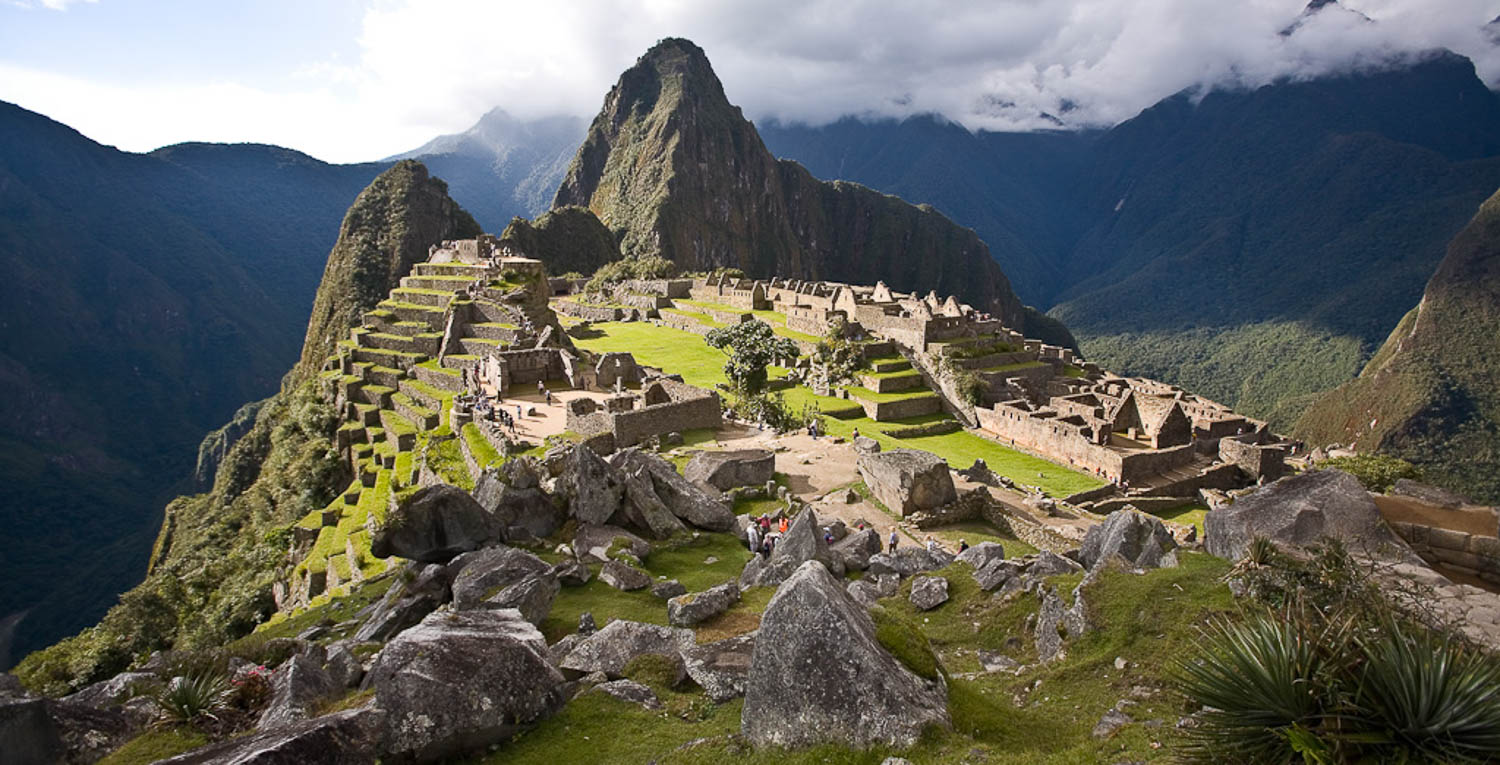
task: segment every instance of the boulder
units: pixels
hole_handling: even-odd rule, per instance
[[[375,765],[379,756],[378,747],[386,714],[371,704],[278,728],[259,731],[206,746],[160,761],[155,765],[285,765],[289,763],[317,763],[329,765]]]
[[[451,485],[441,484],[419,489],[390,512],[386,520],[376,531],[371,542],[371,553],[377,557],[385,558],[393,555],[427,563],[445,563],[462,553],[478,549],[491,542],[499,540],[503,531],[495,517],[487,511],[466,492]]]
[[[994,591],[1020,575],[1026,564],[1019,560],[992,559],[982,567],[974,571],[973,577],[980,588],[985,591]]]
[[[540,632],[512,609],[481,610],[434,613],[417,626],[398,635],[379,653],[366,682],[375,689],[376,704],[388,714],[383,746],[393,760],[433,761],[499,743],[556,712],[563,703],[562,676],[547,660],[547,646]]]
[[[345,689],[356,687],[363,678],[365,671],[364,662],[353,652],[354,644],[339,642],[328,646],[325,668],[336,687]]]
[[[1409,497],[1430,505],[1451,509],[1458,508],[1472,503],[1464,496],[1442,488],[1422,483],[1406,478],[1401,478],[1396,480],[1389,493],[1393,495]]]
[[[553,566],[552,570],[553,574],[563,586],[583,586],[593,577],[590,569],[584,564],[576,559],[570,558]]]
[[[1177,566],[1177,560],[1175,551],[1178,546],[1171,533],[1159,519],[1127,507],[1112,513],[1105,522],[1089,529],[1079,550],[1079,561],[1087,568],[1093,568],[1115,557],[1122,559],[1130,568],[1147,569]]]
[[[622,591],[632,591],[647,588],[653,583],[649,574],[639,569],[617,560],[609,560],[602,568],[599,576],[600,580],[612,587]]]
[[[0,699],[0,741],[4,744],[5,762],[17,765],[52,765],[62,760],[65,750],[61,736],[48,711],[48,702],[44,699],[13,699]]]
[[[620,513],[616,517],[658,539],[665,539],[686,531],[686,526],[662,501],[656,492],[648,470],[643,465],[621,471],[626,490]]]
[[[857,462],[860,475],[876,498],[892,511],[905,516],[921,511],[933,510],[956,500],[957,495],[947,463],[930,452],[908,449],[898,449],[887,452],[860,455]]]
[[[808,560],[783,583],[766,608],[754,646],[742,714],[742,732],[754,746],[798,747],[829,743],[862,748],[875,746],[904,747],[914,744],[925,728],[931,725],[949,726],[946,686],[940,675],[930,681],[915,674],[879,644],[871,617],[821,564]]]
[[[432,564],[421,566],[412,563],[401,573],[380,600],[356,614],[362,623],[353,636],[354,640],[362,642],[383,642],[404,630],[415,625],[439,606],[450,600],[452,575],[449,567]]]
[[[1351,552],[1408,562],[1419,562],[1410,548],[1385,525],[1373,500],[1356,478],[1344,472],[1330,469],[1288,476],[1237,500],[1227,507],[1211,511],[1205,515],[1205,548],[1210,554],[1232,560],[1243,558],[1255,537],[1266,537],[1281,545],[1304,546],[1317,542],[1325,536],[1339,539]]]
[[[524,550],[503,546],[498,546],[458,556],[451,566],[458,570],[452,584],[452,600],[454,607],[459,610],[486,607],[484,601],[504,589],[529,577],[550,573],[551,566],[538,557]]]
[[[688,674],[715,703],[725,703],[744,694],[757,632],[753,632],[701,645],[695,645],[682,650],[681,654]]]
[[[324,668],[316,651],[306,651],[299,653],[280,665],[272,675],[272,697],[257,723],[257,727],[264,729],[284,726],[313,717],[313,712],[319,704],[333,696],[342,689]]]
[[[480,607],[489,608],[512,608],[518,610],[527,621],[538,626],[545,620],[561,587],[558,581],[549,571],[528,576],[520,581],[505,587],[482,602]]]
[[[651,591],[653,595],[664,600],[668,600],[685,594],[688,592],[685,586],[681,584],[678,580],[674,579],[670,580],[658,581],[651,586]]]
[[[712,487],[720,491],[726,491],[734,487],[761,485],[773,479],[775,469],[774,452],[764,449],[747,449],[731,451],[698,451],[685,467],[683,474],[687,480]]]
[[[560,664],[563,669],[584,674],[601,671],[612,677],[619,677],[624,668],[631,660],[644,655],[658,655],[681,661],[680,652],[697,644],[692,630],[621,620],[614,620],[581,642]]]
[[[123,672],[111,678],[94,683],[59,700],[64,703],[77,704],[101,709],[116,706],[127,700],[132,694],[132,688],[158,686],[162,683],[157,674],[150,672]],[[3,677],[14,677],[9,674]],[[19,688],[19,681],[15,687]]]
[[[998,543],[986,541],[970,547],[957,555],[956,560],[967,564],[977,571],[984,568],[989,563],[996,560],[1002,560],[1006,557],[1004,547]]]
[[[649,556],[651,549],[650,544],[638,536],[616,526],[579,525],[574,538],[573,548],[580,559],[605,562],[612,558],[607,554],[611,547],[620,546],[638,559],[643,559]]]
[[[987,465],[983,459],[976,459],[969,468],[956,471],[961,476],[968,480],[991,486],[999,486],[999,478]]]
[[[700,592],[682,594],[668,600],[668,620],[671,625],[679,627],[689,627],[721,614],[740,600],[740,590],[737,582],[731,581]]]
[[[700,529],[724,532],[732,530],[735,520],[733,512],[727,504],[679,474],[673,465],[659,456],[634,449],[626,449],[611,456],[611,464],[622,470],[644,469],[650,474],[656,495],[677,518]]]
[[[637,704],[647,709],[653,710],[660,709],[662,705],[654,692],[646,685],[627,679],[622,679],[601,683],[592,687],[588,692],[593,693],[602,693],[626,702]]]
[[[23,698],[28,696],[29,694],[18,678],[14,675],[6,672],[0,672],[0,698]],[[110,681],[101,681],[101,683],[106,683]]]
[[[878,575],[871,574],[849,583],[846,589],[855,600],[868,608],[876,605],[879,600],[896,595],[899,590],[900,578],[894,574]]]
[[[1069,558],[1046,550],[1023,559],[1023,568],[1021,573],[1025,576],[1034,579],[1038,579],[1061,574],[1074,573],[1083,569],[1082,565]]]
[[[757,586],[761,576],[767,565],[767,560],[765,556],[756,553],[746,562],[738,581],[741,591]]]
[[[902,578],[909,577],[922,572],[941,569],[953,562],[954,556],[942,551],[934,552],[922,547],[903,547],[891,553],[881,553],[871,556],[867,570],[874,574],[894,574]]]
[[[949,599],[947,578],[930,576],[918,576],[913,579],[909,600],[912,605],[919,610],[926,611],[935,608]]]
[[[765,586],[780,584],[805,562],[816,561],[827,568],[836,576],[842,577],[844,573],[842,562],[836,559],[823,537],[813,510],[809,507],[801,511],[792,521],[787,530],[776,543],[769,560],[759,575],[756,584]]]
[[[549,537],[560,529],[566,520],[565,515],[539,487],[539,478],[535,470],[528,467],[529,460],[506,461],[504,472],[493,469],[486,470],[477,481],[473,496],[477,503],[491,513],[502,530],[502,539],[507,541],[516,539]]]
[[[1073,592],[1074,601],[1071,607],[1065,604],[1054,587],[1047,587],[1039,593],[1042,600],[1034,631],[1034,638],[1039,661],[1046,663],[1063,657],[1062,649],[1064,636],[1075,639],[1083,635],[1089,627],[1086,617],[1086,607],[1083,595],[1084,584],[1080,584]],[[1085,576],[1085,585],[1090,579]]]
[[[855,436],[852,442],[853,447],[858,455],[875,454],[881,452],[881,447],[880,443],[866,436]]]
[[[623,477],[617,469],[598,455],[586,444],[577,444],[569,454],[555,485],[556,494],[568,502],[569,514],[581,524],[604,524],[620,509],[625,489]]]
[[[833,557],[841,562],[846,570],[862,571],[868,568],[870,558],[881,551],[882,543],[878,532],[871,528],[867,528],[862,531],[852,533],[835,543],[832,548]]]

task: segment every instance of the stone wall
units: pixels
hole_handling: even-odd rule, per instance
[[[693,317],[678,314],[663,310],[656,322],[661,325],[699,335],[706,335],[714,328],[702,323]]]
[[[663,378],[650,382],[648,390],[656,386],[671,400],[612,412],[614,406],[630,406],[645,399],[633,397],[611,400],[611,407],[601,408],[590,399],[581,399],[570,402],[566,414],[566,429],[591,439],[608,435],[613,444],[609,451],[634,445],[652,436],[701,428],[716,428],[722,424],[722,406],[716,393],[670,379]]]
[[[1255,443],[1256,435],[1238,437],[1224,437],[1219,442],[1218,455],[1222,461],[1236,465],[1254,482],[1263,479],[1267,482],[1275,481],[1285,473],[1285,451],[1282,447],[1262,445]]]
[[[869,418],[879,421],[889,421],[933,414],[941,411],[941,400],[937,395],[923,397],[880,402],[857,399]]]
[[[641,319],[638,309],[633,308],[623,308],[616,306],[602,306],[592,305],[570,300],[559,300],[552,303],[555,311],[560,314],[593,322],[624,321],[632,321]]]
[[[1500,584],[1500,538],[1493,536],[1474,534],[1413,523],[1391,522],[1390,526],[1400,536],[1426,561],[1453,569],[1461,573],[1476,577],[1493,584]]]

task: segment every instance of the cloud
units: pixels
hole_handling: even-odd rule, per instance
[[[99,0],[41,0],[37,3],[30,2],[27,0],[13,0],[13,4],[23,8],[33,8],[39,5],[48,9],[56,11],[66,11],[70,6],[78,4],[80,2],[91,4],[95,3]]]
[[[1299,16],[1307,0],[1022,0],[901,2],[894,0],[554,0],[544,4],[482,0],[370,0],[357,29],[329,29],[328,34],[358,41],[338,59],[288,63],[289,78],[206,82],[140,83],[107,87],[35,72],[0,71],[0,97],[18,101],[124,147],[151,148],[173,140],[253,140],[282,143],[337,162],[371,159],[410,149],[438,134],[463,130],[496,105],[523,119],[562,114],[592,117],[619,74],[658,39],[669,36],[690,37],[707,51],[731,100],[752,118],[819,123],[848,114],[897,117],[936,111],[972,129],[1014,130],[1112,125],[1187,87],[1255,87],[1280,78],[1304,78],[1403,60],[1435,48],[1449,48],[1472,58],[1487,84],[1500,85],[1500,49],[1482,30],[1500,11],[1500,0],[1444,0],[1438,13],[1430,0],[1350,0],[1307,17],[1290,36],[1279,34]],[[84,98],[122,106],[113,114]]]
[[[732,100],[753,117],[820,123],[849,113],[896,116],[937,111],[972,128],[1007,129],[1111,125],[1184,88],[1209,86],[1252,87],[1285,77],[1300,78],[1381,65],[1441,46],[1473,57],[1487,83],[1500,83],[1500,55],[1480,28],[1498,12],[1496,0],[1444,0],[1442,13],[1433,12],[1430,0],[1346,0],[1355,13],[1331,6],[1307,19],[1289,37],[1278,34],[1300,15],[1306,0],[1243,0],[1224,4],[1191,0],[1018,0],[903,3],[868,0],[758,0],[720,4],[679,0],[554,2],[523,7],[477,0],[388,3],[368,12],[360,39],[366,72],[392,98],[392,119],[439,122],[456,110],[471,119],[495,104],[524,117],[552,113],[593,114],[619,73],[660,36],[686,36],[705,47]]]

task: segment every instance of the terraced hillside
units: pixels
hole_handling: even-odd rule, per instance
[[[454,431],[448,419],[454,396],[462,391],[464,370],[474,370],[486,349],[509,350],[535,341],[539,328],[557,324],[546,304],[545,280],[539,263],[530,261],[531,268],[505,269],[494,279],[495,267],[457,262],[419,262],[381,302],[338,345],[317,377],[343,418],[336,435],[336,446],[355,476],[348,487],[326,507],[306,514],[293,528],[297,562],[289,574],[279,605],[287,609],[307,607],[385,570],[390,562],[370,555],[370,536],[394,503],[423,483],[423,473],[436,480],[472,489],[479,470],[498,460],[503,446],[471,422]]]

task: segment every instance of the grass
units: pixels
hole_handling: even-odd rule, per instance
[[[1152,514],[1163,520],[1196,527],[1199,540],[1204,538],[1204,518],[1209,509],[1207,505],[1202,503],[1195,503],[1154,513]]]
[[[1025,542],[1001,533],[992,525],[983,521],[970,521],[941,527],[922,530],[922,536],[930,534],[940,540],[948,550],[957,553],[959,540],[966,541],[971,547],[985,541],[999,543],[1004,547],[1006,558],[1014,558],[1038,552],[1036,548]]]
[[[847,386],[848,393],[853,397],[867,401],[882,403],[928,398],[936,398],[936,394],[925,387],[913,390],[885,393],[876,392],[860,386]]]
[[[208,735],[190,726],[151,727],[101,760],[97,765],[145,765],[183,753],[209,743]]]
[[[655,580],[676,579],[690,591],[701,591],[737,577],[751,554],[733,535],[721,533],[701,533],[695,538],[685,535],[672,540],[653,542],[653,551],[642,564]],[[621,592],[598,580],[599,565],[590,566],[595,576],[583,587],[564,588],[557,597],[550,614],[540,627],[551,642],[574,631],[581,613],[591,612],[600,628],[615,618],[666,625],[666,602],[650,593],[649,589],[632,592]],[[715,563],[705,564],[707,557],[717,558]]]
[[[482,470],[487,467],[499,464],[504,459],[483,435],[475,423],[470,422],[464,424],[462,428],[462,436],[467,444],[472,455]]]
[[[993,367],[982,368],[971,370],[976,373],[1000,373],[1041,367],[1048,365],[1044,362],[1038,361],[1025,361]]]
[[[899,596],[882,600],[876,634],[905,660],[931,675],[940,667],[949,674],[949,707],[953,730],[929,730],[912,749],[898,753],[881,747],[860,751],[828,746],[797,750],[751,750],[730,735],[739,732],[742,699],[714,707],[697,691],[677,692],[653,684],[666,709],[654,712],[596,694],[586,694],[569,703],[559,714],[474,762],[541,763],[580,761],[772,764],[878,763],[897,753],[913,762],[938,764],[981,762],[1009,765],[1159,760],[1168,755],[1178,734],[1173,724],[1183,713],[1176,696],[1161,690],[1160,669],[1196,640],[1197,627],[1235,607],[1221,579],[1229,564],[1199,553],[1184,553],[1179,568],[1150,571],[1143,575],[1108,570],[1085,594],[1091,621],[1101,628],[1068,642],[1066,658],[1038,667],[1025,621],[1037,611],[1037,598],[1026,594],[998,599],[978,589],[964,563],[936,572],[950,581],[950,600],[932,611],[918,612],[907,603],[909,580]],[[1095,739],[1089,734],[1103,713],[1139,686],[1147,693],[1126,711],[1136,721],[1106,740]],[[978,650],[999,651],[1032,666],[1018,676],[1002,673],[964,678],[959,673],[979,672]],[[769,596],[768,587],[746,593],[746,602]],[[1078,578],[1055,578],[1060,590]],[[1115,669],[1116,657],[1127,661],[1125,670]]]

